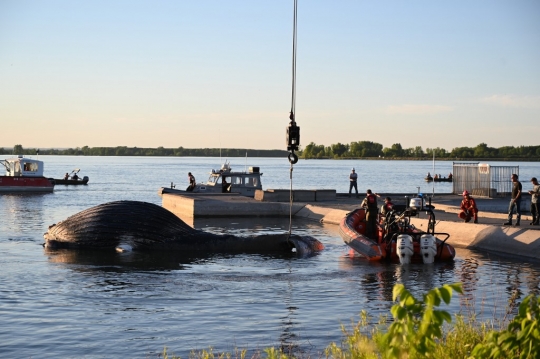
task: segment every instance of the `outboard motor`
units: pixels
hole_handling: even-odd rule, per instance
[[[413,213],[413,215],[415,215],[423,209],[423,195],[421,194],[420,193],[417,197],[413,198],[411,198],[409,205],[409,206]]]
[[[412,237],[408,235],[404,234],[400,234],[397,238],[396,245],[396,252],[399,258],[401,264],[407,264],[411,263],[411,260],[414,253],[414,249]]]
[[[83,181],[88,181],[89,179],[89,177],[88,176],[84,176],[83,179]]]
[[[437,251],[436,239],[433,235],[429,234],[425,234],[421,236],[420,245],[423,262],[425,264],[430,264],[434,262]]]

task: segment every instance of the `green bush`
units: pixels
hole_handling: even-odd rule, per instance
[[[522,359],[529,358],[533,359],[540,358],[540,298],[532,294],[525,298],[519,307],[517,316],[510,322],[507,329],[500,332],[494,331],[490,331],[487,335],[484,342],[477,345],[472,352],[471,358],[518,358]]]
[[[450,323],[452,319],[449,313],[445,311],[434,309],[444,301],[447,305],[451,301],[453,290],[459,293],[463,292],[461,284],[444,285],[440,288],[433,289],[424,295],[423,301],[418,300],[401,284],[395,284],[393,291],[393,299],[396,300],[399,296],[399,303],[393,306],[391,310],[394,320],[383,339],[386,348],[384,353],[386,357],[391,358],[416,357],[429,357],[430,352],[434,350],[437,345],[437,340],[441,340],[443,336],[442,325],[446,322]]]

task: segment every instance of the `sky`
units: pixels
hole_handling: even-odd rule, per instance
[[[115,146],[150,147],[286,149],[285,137],[292,101],[293,0],[242,1],[206,0],[144,1],[0,0],[0,147],[50,148]],[[298,0],[296,80],[296,120],[301,129],[301,146],[314,142],[321,145],[369,140],[389,147],[398,142],[404,147],[440,148],[473,147],[483,142],[491,147],[540,145],[540,0],[395,1]]]

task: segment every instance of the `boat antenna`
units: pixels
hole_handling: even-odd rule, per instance
[[[291,104],[291,108],[289,117],[290,121],[289,125],[286,130],[286,139],[287,149],[289,152],[288,159],[290,163],[290,216],[289,230],[287,239],[290,245],[292,245],[289,240],[292,230],[292,217],[293,195],[293,182],[292,178],[293,170],[293,165],[298,162],[298,156],[293,152],[298,151],[300,143],[300,127],[297,126],[295,118],[296,88],[296,64],[297,42],[297,14],[298,0],[294,0],[293,29],[293,40],[292,63],[292,81]]]
[[[435,148],[433,148],[433,161],[432,165],[433,167],[432,172],[433,170],[433,176],[435,176]],[[434,190],[435,184],[435,180],[433,180],[432,187],[432,197],[434,197]]]

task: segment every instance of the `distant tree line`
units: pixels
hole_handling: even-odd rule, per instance
[[[424,149],[420,146],[404,148],[398,142],[390,147],[385,147],[381,144],[369,141],[360,141],[347,144],[337,143],[329,146],[319,145],[312,142],[298,152],[299,157],[305,159],[334,159],[367,158],[408,159],[432,159],[434,152],[437,159],[487,159],[510,160],[522,160],[533,161],[540,160],[540,146],[506,146],[499,148],[488,147],[484,142],[474,147],[457,147],[449,151],[443,148],[428,148]],[[81,148],[55,149],[39,149],[39,155],[104,156],[182,156],[205,157],[242,157],[246,156],[253,157],[287,157],[288,152],[284,150],[221,149],[215,148],[190,149],[181,147],[175,148],[146,148],[119,146],[115,147],[91,147],[85,146]],[[0,148],[0,155],[12,154],[17,155],[36,155],[38,148],[24,148],[19,144],[11,148]]]
[[[177,148],[166,148],[162,147],[154,148],[144,148],[120,146],[116,147],[91,147],[85,146],[81,148],[55,149],[40,149],[38,154],[45,155],[98,156],[183,156],[206,157],[219,157],[220,155],[224,157],[242,157],[246,156],[253,157],[287,157],[288,152],[284,150],[262,150],[240,149],[223,149],[215,148],[189,149],[181,147]],[[18,144],[13,147],[13,149],[0,148],[0,154],[27,155],[35,155],[39,149],[29,148],[25,149],[22,145]]]
[[[381,144],[369,141],[361,141],[348,144],[337,143],[329,146],[319,145],[312,142],[306,146],[300,153],[300,158],[309,159],[325,159],[332,158],[336,159],[345,158],[387,158],[396,159],[400,158],[411,159],[431,159],[434,153],[438,159],[444,158],[451,159],[489,159],[512,160],[540,160],[540,146],[506,146],[499,148],[488,147],[484,142],[474,147],[457,147],[449,151],[443,148],[426,148],[425,152],[422,147],[418,146],[409,148],[403,148],[400,143],[393,144],[391,147],[385,147]]]

